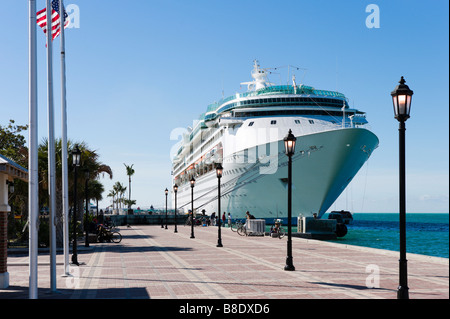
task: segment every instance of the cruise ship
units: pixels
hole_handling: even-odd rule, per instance
[[[247,85],[248,91],[230,96],[208,106],[193,127],[189,127],[178,144],[172,158],[172,168],[173,184],[178,184],[177,207],[180,212],[186,213],[192,208],[190,178],[195,177],[193,196],[194,214],[218,212],[218,180],[215,169],[217,162],[223,165],[223,175],[221,179],[221,212],[231,213],[232,218],[245,218],[246,210],[257,218],[271,219],[287,217],[288,158],[285,154],[283,140],[290,130],[297,138],[295,153],[292,158],[292,215],[294,224],[298,216],[308,217],[313,216],[320,218],[339,196],[378,146],[378,137],[368,129],[365,113],[350,107],[344,94],[335,91],[321,90],[295,82],[295,75],[291,85],[275,85],[268,80],[269,69],[262,68],[255,59],[251,74],[253,81],[240,83]],[[171,202],[174,206],[174,195]]]

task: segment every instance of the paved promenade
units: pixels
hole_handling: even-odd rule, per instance
[[[174,233],[174,226],[170,225],[167,230],[157,226],[119,227],[124,239],[120,244],[108,243],[95,243],[89,248],[82,247],[77,259],[84,265],[71,268],[72,277],[63,277],[63,254],[57,254],[57,288],[60,293],[49,293],[49,254],[39,254],[39,299],[149,299],[353,299],[395,299],[398,283],[398,253],[386,251],[298,238],[293,238],[293,259],[296,270],[292,272],[283,271],[286,255],[286,238],[281,240],[268,237],[242,237],[227,228],[222,228],[223,247],[217,248],[217,227],[195,227],[195,239],[190,239],[190,226],[178,226],[178,233]],[[449,299],[449,259],[408,254],[408,284],[411,299]],[[10,277],[10,288],[0,291],[0,299],[11,298],[15,299],[28,298],[28,256],[11,253],[8,257],[8,270]]]

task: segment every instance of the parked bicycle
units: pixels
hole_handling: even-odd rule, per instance
[[[237,229],[237,233],[242,236],[248,236],[247,229],[246,230],[246,225],[241,223],[241,224]]]
[[[98,227],[97,240],[99,242],[107,242],[120,243],[122,239],[120,232],[115,229],[113,231],[112,229],[100,224]]]
[[[242,225],[243,227],[243,224],[241,220],[236,220],[235,222],[231,224],[231,227],[230,227],[233,232],[236,232]]]
[[[270,233],[271,237],[277,237],[280,239],[282,239],[285,235],[285,231],[283,227],[281,225],[281,219],[275,219],[274,222],[274,226],[271,227],[271,229]]]

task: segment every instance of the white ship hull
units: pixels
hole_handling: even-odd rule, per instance
[[[378,138],[371,132],[362,128],[344,128],[297,136],[296,152],[293,158],[293,200],[292,204],[293,218],[299,215],[312,216],[315,212],[320,218],[339,196],[357,173],[378,144]],[[276,142],[270,141],[247,149],[243,148],[235,152],[227,153],[227,144],[223,144],[224,155],[223,160],[224,174],[221,180],[221,212],[230,212],[233,218],[244,218],[247,210],[258,218],[280,218],[287,217],[287,157],[284,153],[284,143],[281,137]],[[218,210],[217,191],[218,181],[214,169],[196,179],[194,190],[194,211],[198,213],[204,209],[208,215]],[[179,188],[177,196],[178,206],[186,212],[191,208],[191,188],[188,183]],[[225,135],[223,141],[230,142]],[[269,152],[271,147],[276,153],[270,157],[275,152]]]

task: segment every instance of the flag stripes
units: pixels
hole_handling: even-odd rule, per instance
[[[52,40],[53,40],[60,34],[61,30],[60,26],[61,22],[60,16],[59,13],[59,0],[53,0],[52,3],[52,14],[51,18],[52,22],[51,29],[52,27]],[[43,9],[37,12],[36,21],[37,19],[37,23],[43,30],[45,34],[47,31],[47,23],[46,8]],[[67,14],[64,10],[65,19],[64,28],[65,28],[69,25],[70,21],[71,20],[67,19],[68,15]]]

